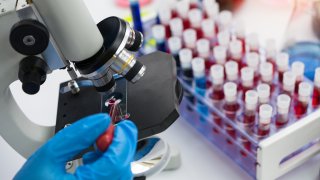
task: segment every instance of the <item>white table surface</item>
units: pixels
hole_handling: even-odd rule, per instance
[[[251,178],[219,150],[207,141],[185,122],[180,119],[165,132],[160,135],[168,142],[180,149],[182,158],[182,167],[176,171],[164,172],[149,179],[158,180],[162,179],[171,180],[183,179],[184,180],[195,180],[193,179],[210,180],[245,180]],[[262,41],[267,38],[272,37],[277,39],[279,47],[282,43],[286,25],[288,21],[292,5],[280,8],[265,4],[258,0],[247,0],[242,8],[237,11],[236,19],[243,19],[249,32],[258,32]],[[55,124],[58,96],[58,91],[59,83],[68,79],[68,75],[63,71],[58,71],[50,75],[46,83],[41,89],[40,93],[34,96],[24,95],[20,89],[21,85],[18,81],[12,84],[12,90],[18,103],[28,117],[38,124],[51,126]],[[11,179],[26,160],[19,155],[0,137],[0,145],[1,149],[0,158],[1,165],[0,172],[0,179]],[[97,23],[104,18],[111,15],[124,16],[129,15],[129,10],[116,8],[112,0],[84,0]],[[279,179],[284,180],[317,180],[318,176],[320,164],[320,156],[317,156]],[[161,0],[156,0],[155,3],[147,7],[146,10],[151,12],[157,7],[164,2]]]

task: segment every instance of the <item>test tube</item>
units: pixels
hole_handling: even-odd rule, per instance
[[[270,86],[267,84],[260,84],[259,86],[258,84],[257,90],[259,98],[259,103],[260,105],[264,104],[268,104],[270,102],[271,90]]]
[[[289,54],[285,53],[279,53],[276,57],[276,61],[278,73],[278,78],[280,83],[283,82],[283,76],[285,72],[289,70]]]
[[[172,36],[182,37],[183,32],[184,28],[183,26],[183,22],[181,18],[175,18],[171,20],[170,21],[170,27]]]
[[[225,10],[223,10],[223,12],[222,10],[218,16],[218,26],[219,32],[228,30],[232,22],[233,17],[232,12]]]
[[[271,89],[272,93],[274,89],[273,80],[273,65],[269,62],[263,62],[262,64],[261,62],[260,68],[260,72],[261,82],[267,84],[271,87]]]
[[[277,51],[276,47],[276,43],[274,39],[267,39],[265,48],[266,54],[266,61],[270,63],[275,67],[276,63],[276,55]]]
[[[156,40],[157,50],[161,51],[166,52],[165,38],[166,38],[165,30],[165,26],[161,25],[156,25],[152,27],[152,33],[155,40]]]
[[[130,0],[129,3],[130,1],[130,6],[133,19],[134,23],[134,28],[138,31],[142,33],[144,33],[143,24],[141,18],[140,7],[139,0]]]
[[[223,106],[224,112],[226,116],[227,117],[233,120],[236,118],[237,112],[239,110],[240,106],[238,102],[237,101],[237,86],[236,84],[232,82],[227,82],[229,83],[225,83],[224,88],[225,102]],[[229,136],[230,136],[234,139],[236,138],[236,134],[235,130],[232,126],[232,125],[227,123],[225,127],[225,129]],[[229,142],[230,142],[230,140],[226,140]]]
[[[194,54],[196,51],[196,47],[197,35],[195,30],[193,29],[188,29],[184,31],[183,36],[184,43],[186,48],[188,48],[192,50]]]
[[[250,52],[254,52],[259,53],[259,48],[260,48],[258,35],[256,33],[252,33],[248,35],[246,39],[246,43],[248,47],[249,51]]]
[[[313,107],[316,108],[320,106],[320,68],[317,68],[315,72],[314,82],[314,86],[313,101]]]
[[[191,61],[192,63],[192,51],[189,49],[185,49],[187,48],[180,50],[179,54],[179,58],[181,63],[181,67],[183,74],[183,79],[184,79],[190,82],[193,78],[192,66]]]
[[[246,55],[246,60],[247,66],[252,68],[254,71],[254,82],[257,82],[259,79],[259,71],[260,57],[258,53],[254,52],[251,52]]]
[[[252,68],[248,67],[245,67],[241,69],[241,75],[242,87],[243,95],[243,99],[245,99],[245,96],[246,92],[252,89],[253,89],[254,83],[254,70]]]
[[[158,12],[158,14],[161,24],[165,26],[166,32],[166,36],[168,39],[171,35],[170,24],[169,26],[170,22],[171,18],[172,18],[172,14],[170,9],[168,8],[160,8]]]
[[[217,64],[224,65],[226,63],[227,53],[227,49],[223,46],[215,46],[213,50],[214,51],[214,55],[215,61]]]
[[[297,62],[293,62],[291,68],[291,70],[294,74],[295,72],[296,78],[295,89],[295,93],[298,93],[299,85],[302,82],[304,78],[304,73],[305,67],[304,63],[303,63],[299,61],[295,61]]]
[[[190,9],[190,2],[187,0],[183,0],[178,2],[177,3],[176,7],[178,15],[183,21],[183,24],[185,28],[189,28],[190,26],[190,24],[188,18],[188,13]]]
[[[196,87],[202,89],[206,89],[206,85],[205,68],[205,60],[202,58],[197,57],[192,60],[192,66],[193,74],[195,82]]]
[[[299,90],[298,99],[295,105],[295,113],[297,117],[298,118],[299,118],[307,113],[308,107],[308,105],[310,101],[310,97],[312,94],[312,87],[309,83],[305,82],[303,82],[299,84]]]
[[[223,89],[224,79],[224,67],[221,65],[220,65],[216,64],[218,65],[214,65],[210,68],[210,72],[212,83],[213,84],[212,87],[213,87],[212,92],[210,96],[214,101],[221,101],[224,97]]]
[[[182,48],[182,45],[181,38],[177,37],[172,37],[168,39],[168,44],[170,52],[174,57],[176,61],[176,64],[178,68],[181,66],[180,63],[179,52]]]
[[[201,24],[203,37],[209,40],[211,45],[214,45],[215,41],[214,43],[215,33],[215,24],[213,19],[207,19],[203,20]]]
[[[230,61],[225,64],[225,69],[227,77],[227,80],[231,82],[237,83],[238,78],[239,74],[239,72],[238,63],[237,63],[233,61]]]
[[[237,62],[238,62],[238,63],[241,68],[242,64],[242,60],[243,54],[242,45],[241,41],[237,40],[234,40],[230,42],[230,46],[229,46],[231,58],[231,60],[233,60]]]
[[[245,93],[245,105],[244,118],[243,122],[245,126],[253,126],[255,122],[256,117],[255,115],[257,110],[258,102],[258,94],[257,92],[253,90],[250,90]]]
[[[209,70],[210,68],[213,64],[213,62],[210,57],[211,53],[210,52],[210,44],[209,40],[205,39],[201,39],[197,41],[196,45],[198,56],[204,59],[205,59],[205,64],[206,70]]]
[[[188,14],[190,25],[190,26],[196,30],[197,34],[198,37],[202,37],[201,27],[201,23],[203,18],[201,10],[197,9],[194,9],[190,10]]]
[[[204,0],[203,3],[204,10],[205,14],[205,16],[212,19],[216,19],[218,16],[220,9],[219,4],[213,0]]]
[[[276,125],[279,127],[281,127],[288,123],[289,119],[289,114],[290,110],[291,100],[290,96],[284,94],[277,96],[277,110]]]
[[[284,73],[283,77],[283,81],[282,85],[283,83],[282,89],[283,93],[288,95],[288,96],[292,97],[295,87],[296,77],[294,73],[290,71],[288,71]]]
[[[273,109],[271,105],[265,104],[263,105],[261,105],[259,109],[259,118],[258,131],[258,135],[261,137],[263,137],[269,134],[270,130],[270,126],[272,118],[273,113]]]
[[[243,49],[245,53],[245,38],[246,32],[245,27],[243,21],[238,20],[238,22],[237,20],[234,24],[234,32],[236,39],[241,41],[242,43]]]
[[[229,47],[229,45],[231,38],[229,31],[220,31],[218,34],[217,38],[218,40],[218,44],[221,46],[223,46],[227,48]]]

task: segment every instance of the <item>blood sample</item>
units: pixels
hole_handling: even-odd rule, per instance
[[[253,90],[250,90],[246,92],[245,97],[245,106],[244,117],[243,122],[245,126],[253,126],[255,122],[256,117],[255,115],[257,110],[258,102],[258,94],[257,92]]]
[[[174,57],[176,62],[177,67],[180,68],[180,64],[179,51],[181,50],[182,46],[181,38],[177,37],[172,37],[168,39],[168,44],[170,52]]]
[[[223,87],[224,81],[224,67],[221,65],[214,65],[210,68],[210,72],[212,83],[212,94],[211,92],[210,96],[214,101],[221,101],[224,97]]]
[[[214,1],[215,0],[210,0],[208,1],[204,0],[203,2],[203,6],[205,14],[205,17],[213,19],[216,19],[218,16],[220,9],[219,11],[220,7],[219,9],[219,4]]]
[[[248,47],[249,52],[254,52],[259,53],[259,48],[260,48],[258,36],[256,33],[251,33],[253,34],[249,34],[246,39],[246,43]]]
[[[295,87],[296,77],[294,73],[290,71],[288,71],[284,73],[283,78],[282,93],[286,94],[291,97],[292,97]]]
[[[183,0],[178,2],[177,3],[176,7],[178,15],[183,21],[183,25],[185,29],[189,28],[190,27],[190,23],[188,17],[188,13],[190,9],[190,2],[187,0]]]
[[[271,89],[271,93],[272,92],[274,91],[274,87],[275,87],[273,83],[273,71],[274,73],[273,68],[274,66],[269,62],[264,62],[260,64],[260,76],[261,82],[269,85]]]
[[[233,16],[231,12],[226,10],[222,10],[224,11],[221,11],[218,17],[218,28],[219,32],[225,31],[229,29],[230,25],[231,25]]]
[[[238,63],[239,67],[242,67],[242,60],[243,54],[242,45],[241,41],[237,40],[233,40],[235,41],[231,41],[229,46],[230,52],[230,60],[236,61]]]
[[[96,143],[97,147],[101,152],[105,152],[111,144],[114,136],[115,127],[112,123],[105,132],[105,133],[100,136],[97,140]]]
[[[241,41],[242,45],[242,48],[244,54],[246,51],[246,50],[245,34],[246,34],[244,23],[241,21],[236,21],[234,25],[234,30],[235,36],[237,40]]]
[[[205,68],[205,60],[202,58],[197,57],[192,60],[192,67],[195,83],[196,87],[202,89],[206,90],[206,85]]]
[[[320,106],[320,68],[317,68],[315,73],[314,82],[314,87],[313,100],[312,104],[313,102],[313,107],[316,108]]]
[[[238,80],[239,72],[238,63],[237,63],[234,61],[230,61],[225,64],[225,68],[227,79],[227,80],[231,82],[238,83],[237,80]]]
[[[312,87],[309,83],[303,82],[299,84],[299,93],[297,102],[295,104],[295,113],[297,117],[298,118],[299,118],[307,113],[308,107],[310,101],[310,97],[312,93]]]
[[[303,80],[304,78],[305,65],[301,62],[299,61],[295,61],[297,62],[292,63],[291,70],[294,74],[295,72],[296,78],[295,89],[295,93],[298,93],[299,85]]]
[[[165,30],[165,26],[161,25],[156,25],[152,27],[152,32],[153,36],[156,41],[157,50],[161,51],[166,52],[165,38],[166,38]]]
[[[259,70],[260,58],[259,54],[255,52],[251,52],[246,55],[246,60],[247,66],[252,68],[254,71],[254,82],[257,83],[259,79]]]
[[[289,70],[289,55],[286,53],[279,53],[276,57],[276,61],[278,73],[278,79],[281,84],[283,81],[283,76],[285,72]]]
[[[199,7],[199,1],[197,0],[190,0],[190,9],[198,9]]]
[[[223,106],[223,108],[225,115],[229,118],[233,120],[236,118],[237,112],[239,110],[240,106],[238,102],[237,101],[237,86],[236,84],[232,82],[229,82],[224,85],[225,102]],[[233,128],[231,124],[227,123],[225,129],[228,134],[234,139],[236,138],[236,132],[234,128]],[[232,142],[228,139],[226,140],[230,143]]]
[[[209,40],[205,39],[201,39],[197,41],[196,45],[198,56],[199,57],[203,58],[204,60],[205,58],[205,63],[206,71],[209,71],[210,67],[214,64],[214,61],[211,59],[210,44]]]
[[[185,47],[191,49],[193,53],[193,56],[195,56],[196,52],[196,47],[197,35],[195,30],[193,29],[188,29],[184,31],[183,36],[184,43]]]
[[[181,18],[175,18],[171,20],[170,21],[170,25],[171,35],[173,36],[182,37],[183,31],[184,30],[183,23]]]
[[[259,105],[266,104],[268,104],[270,102],[270,98],[271,92],[270,94],[271,89],[269,85],[267,84],[260,84],[259,86],[258,84],[257,90],[259,98]]]
[[[229,31],[220,31],[218,34],[217,38],[218,40],[218,45],[223,46],[227,48],[229,47],[229,45],[231,38]]]
[[[224,65],[226,63],[227,53],[227,49],[223,46],[215,46],[213,50],[214,52],[214,58],[216,63],[222,65]]]
[[[188,15],[190,24],[190,26],[196,30],[197,34],[197,35],[200,39],[202,36],[201,27],[201,23],[203,18],[201,10],[197,9],[193,9],[191,10],[190,10]]]
[[[168,8],[161,8],[158,13],[159,15],[158,14],[161,24],[165,26],[166,32],[166,36],[168,39],[171,35],[170,24],[169,26],[170,22],[171,18],[172,18],[172,14],[170,9]]]
[[[276,64],[276,55],[277,51],[276,47],[276,43],[274,39],[268,39],[266,42],[265,50],[266,52],[266,61],[272,64],[273,66],[273,70],[275,70]]]
[[[270,126],[272,118],[273,112],[273,107],[267,104],[263,104],[265,105],[261,105],[259,109],[259,117],[258,132],[258,136],[263,137],[269,134],[270,132]]]
[[[288,123],[289,119],[289,115],[291,102],[291,98],[287,95],[283,94],[277,97],[277,110],[276,125],[279,127],[281,127]]]
[[[215,44],[215,24],[213,19],[206,19],[204,20],[203,20],[201,24],[203,37],[209,40],[210,42],[210,46],[216,45]]]
[[[246,92],[252,89],[253,89],[254,83],[254,72],[252,68],[248,67],[245,67],[241,69],[241,82],[243,94],[243,99],[245,99]]]

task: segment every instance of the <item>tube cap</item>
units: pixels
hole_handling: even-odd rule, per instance
[[[281,94],[283,95],[279,95],[277,98],[277,103],[278,113],[283,114],[287,114],[289,111],[291,103],[291,99],[290,96],[289,96],[285,94]]]
[[[158,10],[159,18],[162,24],[167,25],[169,25],[170,20],[172,17],[171,9],[170,8],[166,8],[162,7],[164,8],[160,8],[159,12]]]
[[[176,54],[178,54],[182,47],[182,45],[181,38],[177,37],[172,37],[168,39],[168,45],[171,53]]]
[[[219,32],[218,35],[218,41],[219,45],[224,46],[227,48],[228,48],[230,41],[231,37],[229,32],[227,31],[221,31],[223,32]]]
[[[241,69],[241,78],[243,83],[247,83],[250,82],[250,85],[253,84],[254,74],[254,70],[252,68],[248,67],[245,67]]]
[[[209,40],[205,39],[201,39],[197,41],[196,45],[197,51],[200,57],[204,58],[208,58],[210,55],[210,44]]]
[[[178,13],[178,14],[181,18],[186,19],[188,18],[188,14],[190,7],[190,2],[187,0],[180,0],[182,1],[178,1],[176,5],[176,9]]]
[[[239,72],[238,63],[237,63],[233,61],[230,61],[225,64],[227,79],[230,81],[234,81],[238,79]]]
[[[222,10],[224,11],[221,11],[218,17],[219,30],[221,31],[226,30],[227,30],[227,27],[228,29],[232,21],[233,17],[232,12],[226,10]]]
[[[266,52],[266,58],[272,58],[272,59],[276,57],[277,50],[276,47],[276,41],[273,39],[267,39],[265,48]]]
[[[221,65],[213,65],[212,67],[211,65],[210,72],[210,73],[213,84],[218,85],[223,84],[224,80],[224,67]]]
[[[299,61],[295,61],[297,62],[293,62],[291,67],[291,71],[296,74],[297,79],[300,79],[300,81],[302,77],[303,79],[305,68],[305,67],[304,63],[303,63]]]
[[[197,36],[196,31],[193,29],[188,29],[184,31],[183,34],[183,39],[185,44],[187,48],[191,48],[191,49],[195,48],[196,44]]]
[[[260,59],[259,54],[254,52],[250,52],[252,53],[248,53],[246,56],[246,61],[249,67],[253,68],[256,72],[257,71],[259,67]]]
[[[314,81],[315,86],[320,87],[320,68],[318,68],[315,70],[315,74]]]
[[[271,89],[269,85],[267,84],[260,84],[259,86],[258,84],[257,90],[259,98],[259,102],[262,103],[268,103],[269,101],[270,96],[271,92],[270,94]]]
[[[201,24],[202,30],[203,33],[205,38],[213,38],[215,35],[215,24],[213,19],[207,19],[203,20]]]
[[[156,40],[158,42],[164,42],[165,40],[166,35],[165,32],[165,27],[162,25],[156,25],[152,27],[152,32],[153,36]]]
[[[255,110],[258,103],[258,94],[257,92],[253,90],[250,90],[246,92],[245,97],[246,108],[250,109],[251,110]]]
[[[241,41],[238,40],[234,40],[230,42],[230,46],[229,46],[232,58],[239,59],[242,57],[242,53],[243,49],[242,50],[242,45]]]
[[[252,33],[251,35],[250,33],[246,39],[246,43],[248,44],[250,50],[259,50],[260,45],[259,44],[259,38],[257,34],[256,33]]]
[[[217,63],[223,65],[225,64],[227,56],[227,51],[226,47],[222,46],[218,46],[214,47],[214,57]]]
[[[287,72],[285,72],[283,76],[283,83],[284,87],[283,85],[284,90],[289,91],[290,91],[290,92],[294,90],[295,86],[296,79],[296,75],[293,72],[289,71]]]
[[[225,82],[224,89],[225,98],[227,102],[231,102],[236,101],[237,91],[237,85],[235,83],[231,82],[227,82],[226,84]]]
[[[199,28],[201,27],[202,17],[203,17],[202,14],[201,10],[197,9],[194,9],[190,10],[188,15],[189,19],[190,22],[192,27],[195,28]]]
[[[289,54],[287,53],[279,53],[276,58],[276,63],[279,71],[283,72],[288,70],[289,68]]]
[[[214,1],[216,0],[210,0],[208,1],[204,0],[203,3],[204,6],[202,6],[206,9],[204,9],[206,13],[208,16],[209,17],[213,19],[213,18],[217,18],[220,10],[219,4]]]
[[[193,52],[189,49],[182,49],[181,51],[180,49],[179,56],[180,60],[182,69],[191,69],[192,53]]]
[[[238,20],[238,22],[237,20],[234,24],[234,31],[237,38],[245,38],[246,31],[245,28],[243,21]]]
[[[262,64],[261,62],[260,69],[261,78],[264,82],[268,82],[272,81],[273,77],[273,65],[271,63],[267,62],[263,62]]]
[[[183,33],[183,28],[184,30],[182,19],[178,18],[175,18],[171,20],[170,23],[170,27],[172,35],[175,36],[181,37]]]
[[[194,58],[192,61],[192,68],[194,76],[194,77],[199,78],[201,78],[205,76],[205,60],[202,58]]]
[[[261,105],[259,110],[259,114],[260,120],[259,122],[262,124],[270,124],[271,122],[271,118],[273,114],[273,109],[271,105],[265,104],[263,105]]]
[[[303,82],[299,84],[299,96],[306,97],[310,97],[312,93],[312,88],[311,84],[310,84],[306,82]]]

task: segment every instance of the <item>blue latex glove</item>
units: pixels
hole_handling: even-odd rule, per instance
[[[132,175],[130,165],[136,150],[137,134],[136,126],[131,121],[123,121],[116,126],[112,143],[106,152],[102,152],[96,151],[87,153],[83,157],[84,165],[77,168],[76,172],[72,174],[67,173],[65,169],[66,162],[70,161],[74,156],[78,154],[83,150],[93,145],[98,137],[105,132],[109,126],[111,121],[109,116],[105,114],[98,114],[85,118],[62,130],[58,133],[29,158],[22,168],[17,174],[14,179],[42,180],[63,179],[69,180],[78,179],[87,179],[94,180],[98,179],[109,180],[128,180],[132,179]]]

